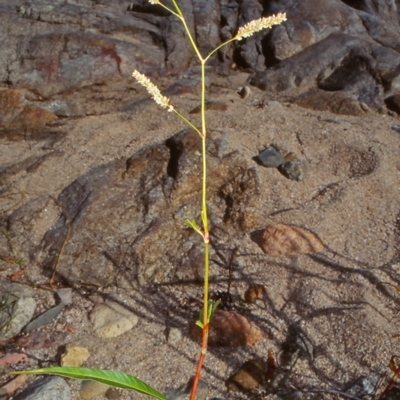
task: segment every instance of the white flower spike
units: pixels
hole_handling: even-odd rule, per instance
[[[275,25],[278,25],[287,20],[286,17],[286,13],[280,13],[267,17],[265,17],[251,21],[239,28],[238,32],[236,36],[236,40],[240,40],[244,38],[252,36],[254,33],[259,31],[263,29],[270,28]]]
[[[173,106],[169,103],[170,101],[171,100],[167,97],[162,95],[158,87],[151,82],[144,74],[142,74],[136,70],[132,73],[132,75],[139,83],[145,87],[151,96],[155,101],[157,104],[164,108],[168,108],[168,111],[171,112],[174,110]]]

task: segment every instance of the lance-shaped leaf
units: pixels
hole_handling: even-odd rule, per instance
[[[110,371],[90,368],[68,367],[52,367],[50,368],[45,368],[27,371],[14,372],[14,374],[30,374],[34,375],[53,374],[69,378],[84,380],[92,380],[111,386],[119,388],[133,390],[142,394],[148,395],[160,400],[168,400],[165,396],[134,376],[124,373],[116,371]]]

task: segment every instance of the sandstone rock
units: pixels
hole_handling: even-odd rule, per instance
[[[115,302],[108,301],[105,303],[100,303],[95,306],[90,315],[90,319],[93,325],[95,334],[99,337],[106,338],[110,338],[119,336],[131,329],[138,323],[138,317],[131,312]]]
[[[209,336],[209,345],[211,346],[234,347],[252,345],[264,337],[264,333],[255,325],[253,324],[245,317],[236,312],[217,309],[210,323]],[[190,327],[190,334],[193,340],[200,341],[201,339],[202,330],[198,326],[193,323]]]
[[[267,254],[273,256],[284,256],[313,253],[323,251],[324,246],[320,239],[313,233],[299,227],[280,224],[276,224],[266,227],[262,235],[261,249]]]
[[[67,346],[67,348],[65,352],[61,357],[61,365],[64,366],[78,367],[82,366],[85,362],[90,356],[89,352],[86,348],[77,346]]]

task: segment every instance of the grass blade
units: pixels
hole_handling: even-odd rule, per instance
[[[124,373],[116,371],[110,371],[90,368],[68,367],[52,367],[50,368],[45,368],[26,371],[14,372],[14,374],[29,374],[34,375],[53,374],[69,378],[84,380],[92,380],[109,385],[114,387],[133,390],[140,393],[151,396],[160,400],[168,400],[165,396],[134,376]]]

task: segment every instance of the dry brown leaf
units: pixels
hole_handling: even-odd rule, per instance
[[[313,233],[299,227],[280,224],[275,224],[267,227],[262,234],[261,245],[262,250],[267,254],[273,256],[284,256],[313,253],[322,251],[324,248],[322,241]]]

